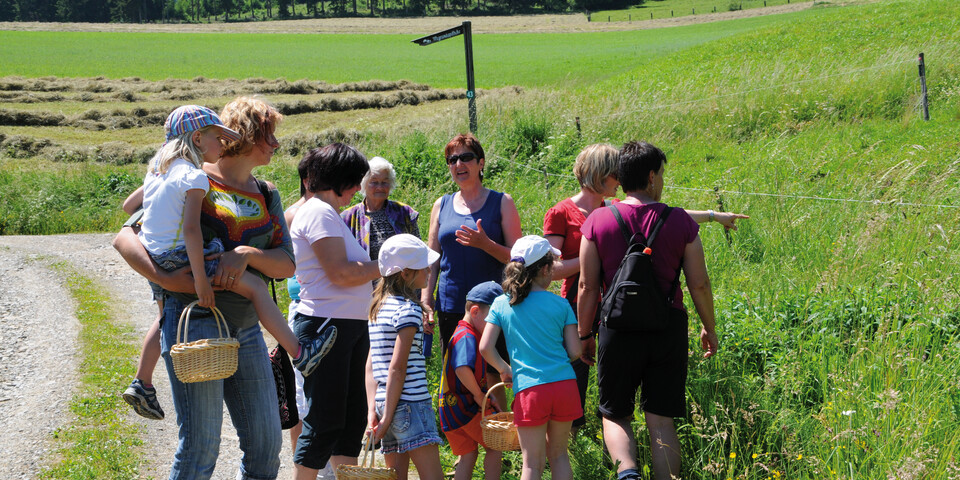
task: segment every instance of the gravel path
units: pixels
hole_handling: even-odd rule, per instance
[[[79,325],[73,314],[74,305],[61,279],[48,265],[65,260],[103,286],[106,295],[117,304],[116,320],[134,325],[137,337],[133,340],[138,344],[156,316],[157,310],[146,281],[127,266],[110,244],[113,234],[73,234],[49,236],[0,236],[0,433],[0,477],[7,479],[34,479],[53,448],[52,432],[71,423],[69,405],[77,360],[77,336]],[[163,421],[146,420],[127,410],[128,421],[142,426],[144,464],[141,469],[141,478],[166,478],[177,445],[177,430],[167,374],[161,360],[154,377],[160,402],[167,416]],[[240,454],[236,432],[224,408],[224,425],[218,465],[213,479],[232,479],[236,477]],[[279,478],[292,478],[292,465],[288,434],[284,431]]]

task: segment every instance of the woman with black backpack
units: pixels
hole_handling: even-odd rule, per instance
[[[583,342],[583,362],[597,364],[599,410],[603,418],[604,439],[614,463],[618,464],[618,479],[640,479],[636,458],[636,441],[631,425],[636,389],[642,386],[640,398],[650,436],[655,479],[668,479],[680,475],[680,447],[673,420],[685,414],[685,383],[687,371],[687,316],[679,286],[679,275],[682,270],[702,326],[700,336],[705,358],[714,355],[718,347],[714,318],[713,299],[697,222],[683,210],[660,203],[666,157],[660,149],[647,142],[626,143],[620,151],[617,176],[627,198],[611,207],[596,209],[583,223],[580,253],[580,278],[578,296],[579,333]],[[614,279],[631,242],[644,242],[639,251],[649,257],[651,285],[645,292],[613,285]],[[601,319],[597,343],[592,335],[602,285],[624,292],[608,318]],[[640,295],[647,304],[633,305],[628,302]],[[658,319],[645,314],[657,310],[664,312]]]

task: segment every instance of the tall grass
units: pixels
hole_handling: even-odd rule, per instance
[[[707,224],[701,228],[714,290],[721,344],[718,356],[702,361],[693,342],[688,391],[689,415],[679,421],[684,479],[959,478],[960,366],[960,250],[955,247],[960,229],[960,156],[957,152],[960,94],[960,4],[945,0],[903,0],[844,7],[821,6],[799,15],[786,15],[760,29],[643,59],[625,69],[599,70],[598,80],[585,86],[480,97],[480,137],[487,152],[487,186],[511,193],[519,206],[524,233],[539,233],[544,211],[579,188],[569,171],[575,154],[587,144],[645,138],[667,151],[665,202],[673,205],[741,211],[752,216],[734,233]],[[465,107],[432,110],[422,118],[394,118],[388,123],[357,123],[337,133],[370,155],[379,154],[395,162],[401,182],[392,195],[421,211],[421,231],[425,231],[433,200],[454,189],[440,154],[452,134],[466,130]],[[597,420],[591,419],[572,444],[578,478],[603,478],[610,467],[599,444]],[[286,142],[290,147],[255,173],[278,183],[290,202],[298,189],[294,166],[303,143]],[[919,88],[913,57],[920,51],[927,53],[932,122],[924,122],[916,112]],[[648,464],[645,426],[636,414],[643,464]],[[306,120],[291,116],[282,128],[308,132]],[[77,167],[61,177],[66,188],[85,171]],[[16,182],[0,171],[4,190]]]

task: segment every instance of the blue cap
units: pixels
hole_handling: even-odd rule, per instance
[[[474,303],[490,305],[494,300],[497,297],[504,293],[501,285],[493,281],[489,281],[478,284],[467,293],[466,300]]]

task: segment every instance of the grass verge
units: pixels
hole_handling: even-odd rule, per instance
[[[71,411],[75,416],[72,423],[57,430],[53,435],[60,445],[56,462],[41,472],[40,479],[128,479],[137,477],[141,460],[137,448],[141,444],[137,427],[124,421],[126,410],[125,405],[117,393],[133,374],[133,366],[129,358],[137,356],[137,344],[124,339],[130,338],[131,328],[114,323],[109,297],[104,295],[104,290],[89,278],[82,275],[65,262],[57,262],[52,267],[67,279],[66,285],[76,303],[76,317],[80,323],[79,346],[82,357],[79,363],[79,384],[77,392],[70,404]]]

